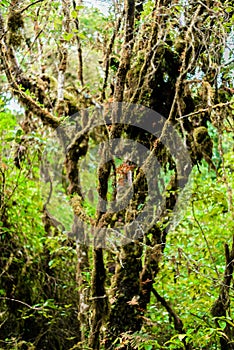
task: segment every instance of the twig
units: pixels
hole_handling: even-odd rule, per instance
[[[202,113],[213,110],[213,109],[220,108],[233,104],[233,101],[228,101],[230,102],[215,104],[217,105],[206,107],[208,108],[201,109],[197,111],[190,113],[186,115],[184,115],[178,118],[175,118],[178,120],[192,116]]]
[[[105,57],[105,76],[103,85],[102,90],[102,100],[105,100],[105,90],[106,90],[109,73],[110,60],[110,56],[112,52],[112,51],[116,36],[120,28],[121,23],[122,19],[124,16],[125,9],[124,9],[122,14],[123,15],[119,17],[115,28],[109,43]]]
[[[182,62],[181,61],[181,66],[179,71],[180,73],[178,78],[177,79],[175,87],[175,93],[173,101],[171,107],[168,119],[169,123],[170,122],[173,116],[176,104],[178,105],[179,95],[180,88],[183,81],[183,78],[187,72],[188,72],[192,65],[194,61],[195,57],[194,51],[194,47],[191,43],[191,39],[193,28],[197,20],[198,20],[201,9],[201,5],[199,5],[196,10],[189,26],[187,31],[185,35],[185,40],[184,38],[185,46],[183,51],[181,54],[180,58]],[[193,55],[193,59],[190,60],[186,68],[187,58],[187,53],[190,47],[191,47]]]
[[[77,18],[74,19],[75,26],[77,31],[76,35],[75,35],[77,43],[78,63],[78,78],[80,82],[82,87],[84,86],[83,69],[83,61],[82,48],[80,39],[78,34],[79,32],[79,20],[77,15]],[[76,7],[76,2],[77,1],[73,0],[73,8],[75,11]]]
[[[154,289],[156,288],[152,288],[152,291],[154,295],[157,299],[165,308],[171,317],[173,318],[174,322],[175,329],[181,333],[183,333],[183,323],[182,321],[169,304],[164,297],[160,296],[158,292]]]
[[[35,1],[35,2],[28,5],[19,12],[22,13],[28,9],[30,7],[40,2],[46,1],[44,0],[39,0]]]
[[[107,298],[107,295],[102,295],[104,296],[98,296],[90,297],[89,300],[103,299]]]
[[[7,300],[19,303],[23,305],[28,307],[29,308],[33,310],[41,310],[44,308],[42,307],[35,307],[28,304],[22,301],[15,299],[7,297],[0,297],[1,300]]]

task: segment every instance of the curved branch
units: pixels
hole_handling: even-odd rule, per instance
[[[24,86],[20,83],[23,82],[25,86],[31,86],[31,82],[29,78],[23,76],[22,70],[18,67],[16,58],[12,48],[8,48],[2,39],[0,42],[0,50],[2,57],[3,64],[8,81],[11,87],[13,93],[18,99],[22,104],[24,106],[28,108],[36,115],[41,118],[43,124],[47,125],[53,128],[57,128],[60,125],[61,121],[50,113],[49,111],[41,106],[39,102],[35,101],[30,95],[23,91]]]

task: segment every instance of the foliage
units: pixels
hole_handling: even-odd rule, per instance
[[[29,148],[22,168],[17,169],[14,163],[14,155],[20,142],[22,133],[18,127],[17,120],[20,116],[15,112],[11,113],[7,106],[1,113],[0,127],[1,133],[1,147],[0,151],[1,167],[1,218],[0,223],[1,257],[0,300],[2,312],[1,317],[1,333],[0,348],[9,349],[28,348],[32,349],[36,347],[43,348],[43,343],[50,342],[50,348],[58,348],[56,344],[64,343],[72,345],[77,336],[76,327],[74,320],[76,309],[76,296],[74,279],[75,273],[75,252],[72,246],[67,246],[67,236],[60,233],[59,236],[47,237],[41,220],[42,214],[42,200],[39,182],[39,169],[38,156],[40,159],[40,150],[37,146],[39,141],[37,135],[30,135],[30,144],[34,146]],[[74,264],[67,267],[66,258]],[[60,334],[62,326],[64,333]],[[29,343],[32,338],[34,343]],[[67,321],[71,325],[66,325]]]
[[[134,1],[114,2],[107,16],[100,10],[75,1],[3,1],[0,6],[0,84],[1,88],[0,109],[0,349],[101,349],[144,350],[167,349],[209,349],[232,350],[234,333],[233,310],[233,283],[232,279],[234,255],[233,235],[234,221],[233,193],[234,189],[233,108],[233,54],[231,50],[233,35],[233,11],[231,1]],[[150,133],[133,126],[115,124],[116,111],[111,102],[124,102],[142,105],[158,112],[177,130],[191,159],[191,172],[189,180],[179,200],[180,187],[176,156],[171,154],[162,142],[164,134]],[[136,161],[115,155],[109,159],[105,142],[120,138],[129,139],[142,145],[157,157],[161,170],[156,174],[159,195],[165,199],[165,208],[153,204],[150,219],[157,220],[149,231],[126,242],[125,229],[144,208],[150,195],[146,177],[147,159],[141,167]],[[110,202],[123,197],[132,188],[132,198],[124,208],[115,213]],[[103,112],[103,126],[91,128],[99,111]],[[214,314],[214,304],[221,300],[221,307]],[[58,143],[55,135],[62,136],[63,145]],[[145,116],[134,115],[134,123]],[[182,164],[183,175],[189,164]]]

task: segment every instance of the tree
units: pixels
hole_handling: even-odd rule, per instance
[[[0,20],[1,39],[0,43],[3,99],[14,98],[22,106],[24,115],[18,122],[20,126],[14,160],[15,165],[20,171],[30,164],[30,151],[37,143],[39,161],[42,161],[42,175],[46,184],[50,186],[46,200],[42,206],[44,228],[48,238],[59,236],[60,231],[66,231],[63,222],[49,208],[53,190],[60,180],[63,192],[70,200],[74,215],[72,226],[69,230],[69,235],[76,239],[77,265],[76,283],[79,292],[77,296],[78,320],[74,326],[77,331],[76,348],[107,349],[134,349],[131,336],[143,328],[145,314],[152,294],[164,305],[174,321],[176,330],[181,334],[186,333],[182,321],[155,288],[155,281],[180,192],[186,184],[193,167],[199,167],[203,160],[207,163],[215,179],[225,175],[222,154],[222,141],[219,148],[220,163],[216,165],[213,159],[213,144],[208,126],[212,124],[221,139],[225,130],[233,131],[232,119],[233,89],[230,70],[233,65],[233,58],[227,49],[232,33],[233,10],[230,1],[205,2],[161,1],[144,1],[125,0],[123,4],[115,3],[107,19],[99,10],[87,8],[75,0],[47,1],[2,1]],[[96,195],[90,192],[86,182],[84,194],[82,172],[87,161],[91,164],[94,157],[98,157]],[[59,161],[52,157],[44,143],[55,140],[55,135],[61,141],[61,146],[53,146]],[[227,348],[232,349],[229,328],[220,336],[222,349]],[[223,303],[212,315],[218,317],[228,315]],[[181,346],[187,349],[193,348],[185,336],[181,338]],[[151,226],[143,230],[137,220],[139,216]],[[232,263],[231,254],[226,247],[227,268]],[[13,286],[6,293],[6,298],[15,298]],[[4,211],[2,217],[3,226],[10,225]],[[141,159],[143,150],[136,147],[140,144],[146,148],[145,159]],[[67,249],[72,243],[68,238],[62,244]],[[52,295],[51,299],[64,300],[65,294],[61,296]],[[133,144],[125,142],[124,147],[117,140],[132,140]],[[73,346],[53,343],[53,348]],[[56,174],[52,182],[49,164]],[[92,272],[91,286],[85,277]],[[227,296],[231,283],[228,279],[228,290],[220,294]],[[122,157],[115,156],[111,149],[117,150]],[[88,179],[94,182],[95,169]],[[33,172],[31,168],[25,178],[30,177]],[[151,159],[157,159],[160,169]],[[87,202],[88,193],[93,198]],[[107,235],[114,231],[114,238]],[[233,208],[231,203],[229,209],[233,214]],[[54,277],[59,279],[59,270]]]

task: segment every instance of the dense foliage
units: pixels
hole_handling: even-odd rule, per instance
[[[233,240],[234,219],[233,192],[234,188],[233,61],[233,9],[231,1],[140,1],[128,0],[103,4],[102,11],[74,0],[40,1],[1,0],[0,9],[0,140],[0,349],[120,349],[124,350],[185,349],[234,349],[233,290],[234,245]],[[128,139],[141,144],[157,157],[162,170],[156,171],[159,195],[166,200],[163,207],[154,203],[151,229],[126,240],[127,228],[150,201],[150,188],[147,182],[147,159],[139,166],[139,159],[129,162],[126,157],[110,156],[105,140]],[[144,106],[161,114],[165,123],[160,134],[146,132],[135,126],[115,123],[120,108],[127,109],[128,104]],[[189,164],[171,154],[164,141],[167,122],[176,130],[190,159]],[[113,213],[108,203],[128,193],[130,187],[133,194],[127,206]],[[120,235],[106,242],[101,233],[111,231]],[[139,123],[146,117],[140,106],[135,117]],[[104,125],[95,125],[102,110]],[[189,177],[184,176],[189,167]],[[60,145],[56,137],[64,141]],[[132,153],[127,149],[128,158]]]

